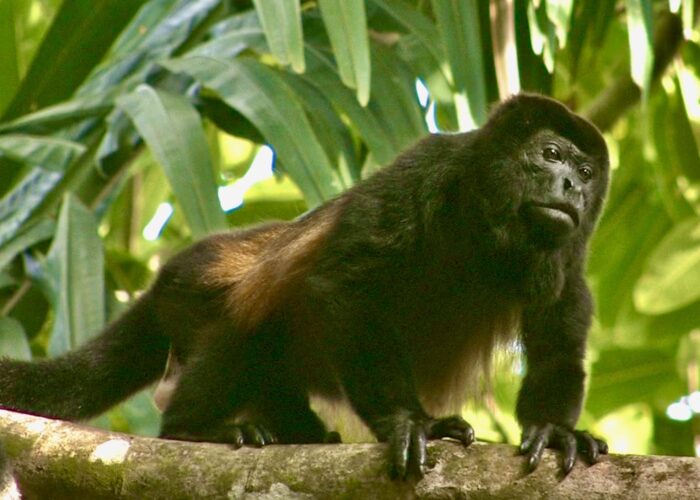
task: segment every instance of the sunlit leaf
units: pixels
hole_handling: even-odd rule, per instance
[[[163,63],[171,71],[188,73],[221,96],[224,101],[243,115],[260,130],[273,147],[289,174],[299,186],[311,206],[315,205],[333,196],[342,189],[342,183],[330,166],[330,162],[295,96],[275,71],[253,60],[239,60],[225,61],[213,58],[187,57]]]
[[[366,105],[370,97],[371,63],[364,2],[359,1],[351,2],[344,0],[319,0],[319,5],[324,22],[326,26],[342,81],[348,86],[357,90],[357,98],[361,105]]]
[[[301,20],[301,12],[299,0],[281,0],[274,2],[263,0],[253,0],[257,12],[269,46],[272,53],[282,65],[290,64],[295,72],[300,73],[305,69]]]
[[[5,155],[12,159],[29,165],[41,167],[46,170],[60,172],[64,171],[67,166],[84,152],[86,148],[82,144],[58,138],[15,134],[9,135],[0,135],[0,155]]]
[[[653,53],[653,16],[651,0],[626,0],[628,33],[629,41],[631,72],[632,79],[642,90],[644,96],[648,95],[652,75],[654,54]]]
[[[134,92],[119,99],[118,104],[132,119],[136,127],[163,168],[170,184],[183,210],[195,238],[199,238],[207,234],[225,229],[226,225],[225,218],[218,203],[216,191],[217,185],[214,175],[210,154],[199,116],[186,97],[158,90],[146,85],[141,85]]]
[[[24,360],[31,360],[31,353],[24,329],[18,321],[10,317],[0,317],[0,357],[6,356],[13,359]]]
[[[574,0],[547,0],[546,3],[547,16],[555,27],[556,35],[562,48],[566,46],[567,38],[570,28],[570,22],[574,4]]]
[[[451,0],[433,0],[432,4],[440,30],[442,43],[445,47],[453,79],[456,95],[456,103],[458,107],[458,117],[460,121],[460,128],[469,129],[484,123],[487,113],[486,79],[484,71],[483,50],[481,43],[481,27],[479,21],[478,7],[476,0],[466,0],[458,2]],[[460,109],[462,99],[465,105]]]
[[[675,226],[660,242],[650,257],[645,271],[636,286],[634,292],[634,303],[639,311],[648,314],[662,314],[679,309],[700,299],[700,231],[700,220],[694,217]]]

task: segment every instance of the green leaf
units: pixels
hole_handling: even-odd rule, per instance
[[[370,109],[391,137],[396,151],[400,151],[411,145],[428,131],[415,89],[415,77],[407,65],[397,58],[394,51],[376,44],[373,48],[375,75],[372,86],[372,93],[375,98],[369,104]]]
[[[634,302],[637,309],[641,312],[654,315],[666,313],[679,309],[700,299],[700,231],[700,219],[693,217],[675,226],[660,242],[649,258],[645,271],[635,287],[634,294]]]
[[[403,0],[370,0],[375,4],[385,11],[391,16],[409,32],[413,34],[434,58],[434,63],[438,65],[444,61],[444,47],[436,42],[440,35],[434,23],[413,6],[407,3]]]
[[[321,92],[299,76],[285,73],[281,74],[286,84],[294,91],[306,110],[307,116],[313,128],[327,155],[331,160],[334,166],[339,172],[344,188],[352,186],[360,177],[360,167],[355,150],[355,145],[346,124],[334,110],[332,105]]]
[[[64,196],[56,230],[56,234],[46,259],[41,265],[41,274],[35,277],[40,281],[44,290],[49,293],[48,300],[54,305],[55,317],[48,350],[50,355],[57,356],[75,347],[94,335],[104,326],[105,320],[104,297],[104,263],[102,243],[97,233],[97,224],[91,212],[81,204],[77,198],[69,193]]]
[[[226,229],[225,217],[218,203],[217,186],[210,154],[200,118],[188,99],[182,96],[157,90],[145,84],[140,86],[132,93],[118,99],[118,106],[129,115],[141,135],[162,167],[177,198],[195,238],[200,238],[208,234]]]
[[[111,103],[100,103],[93,99],[77,99],[51,106],[46,107],[37,112],[24,115],[10,122],[4,123],[0,125],[0,132],[25,131],[30,131],[35,129],[40,130],[45,132],[47,128],[61,128],[74,122],[82,120],[86,118],[99,117],[107,113],[111,108]]]
[[[286,171],[302,191],[310,206],[314,206],[342,191],[342,182],[330,166],[330,162],[294,94],[274,70],[252,59],[224,61],[215,58],[187,57],[162,63],[171,71],[187,73],[215,92],[230,106],[237,110],[259,129],[275,150]]]
[[[4,245],[7,241],[15,237],[22,225],[56,186],[62,177],[61,173],[45,171],[39,168],[33,168],[22,180],[17,186],[0,200],[0,246]]]
[[[332,45],[340,76],[344,84],[357,90],[357,98],[361,105],[364,106],[369,102],[370,94],[371,66],[366,16],[364,2],[359,1],[351,2],[344,0],[319,0],[319,7]]]
[[[652,0],[626,0],[627,12],[627,20],[631,70],[631,75],[634,82],[641,88],[645,100],[648,95],[651,82],[654,61],[653,46],[653,23]]]
[[[547,15],[555,28],[555,32],[558,39],[560,47],[563,48],[566,46],[567,36],[570,30],[570,23],[574,4],[574,0],[546,0],[546,7]]]
[[[399,148],[391,134],[391,127],[387,128],[380,120],[374,110],[369,107],[362,107],[352,93],[340,80],[335,68],[326,56],[321,52],[312,47],[307,46],[307,71],[302,77],[320,90],[333,105],[337,107],[342,114],[346,115],[355,126],[377,162],[383,165],[391,161],[398,154]]]
[[[0,246],[0,269],[4,268],[16,255],[35,244],[45,240],[53,236],[55,229],[55,224],[52,220],[44,219],[39,222],[24,228],[11,240]]]
[[[6,110],[5,119],[16,117],[29,111],[56,103],[69,97],[107,51],[114,40],[144,1],[142,0],[104,0],[97,2],[89,2],[82,0],[64,0],[29,69],[15,98]]]
[[[442,42],[446,49],[447,56],[451,71],[456,95],[456,104],[458,108],[458,116],[461,129],[469,129],[483,124],[487,116],[486,78],[484,70],[483,53],[481,42],[481,30],[477,0],[465,0],[458,2],[451,0],[433,0],[432,4],[441,34]]]
[[[63,172],[68,165],[85,152],[86,148],[81,144],[62,139],[48,137],[13,134],[13,135],[0,135],[0,155],[4,154],[14,160],[30,165],[40,167],[46,170],[58,172]]]
[[[3,47],[0,51],[0,116],[8,104],[18,87],[20,82],[20,77],[18,65],[18,60],[17,43],[15,29],[16,20],[15,17],[14,0],[0,0],[0,47]]]
[[[683,385],[677,376],[675,370],[675,357],[671,353],[658,349],[630,349],[610,348],[602,351],[592,367],[586,405],[586,409],[598,417],[623,406],[644,401],[653,404],[660,394],[673,393],[674,388],[678,390],[677,395],[682,393]]]
[[[269,46],[272,53],[282,65],[291,65],[293,70],[298,73],[302,73],[305,69],[301,20],[301,12],[299,0],[280,0],[273,2],[266,0],[253,0],[257,12]]]
[[[31,358],[31,353],[25,332],[20,322],[10,317],[0,317],[0,357],[6,356],[13,359],[29,361]]]

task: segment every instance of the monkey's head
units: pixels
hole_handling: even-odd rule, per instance
[[[514,176],[518,181],[509,183],[509,192],[504,194],[509,201],[513,216],[523,223],[527,237],[533,241],[548,246],[558,246],[574,238],[588,238],[600,213],[607,188],[609,163],[607,149],[603,138],[594,126],[556,101],[542,96],[522,94],[510,99],[495,109],[486,125],[479,132],[477,140],[484,139],[493,145],[500,145],[497,154],[499,160],[494,176]]]

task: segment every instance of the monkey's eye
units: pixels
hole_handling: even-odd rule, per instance
[[[552,145],[548,145],[543,149],[542,154],[543,158],[547,161],[554,162],[561,162],[561,154],[558,148]]]
[[[579,167],[578,172],[581,179],[587,182],[588,181],[593,177],[593,172],[591,168],[587,166],[581,166],[583,167]]]

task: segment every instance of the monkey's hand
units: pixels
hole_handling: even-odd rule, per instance
[[[390,477],[404,480],[409,478],[420,479],[423,475],[427,467],[427,460],[426,445],[428,440],[447,438],[451,438],[460,442],[465,446],[469,446],[474,440],[474,432],[472,427],[459,416],[454,416],[438,419],[422,416],[418,416],[405,412],[395,413],[386,423],[388,428],[385,439],[389,443],[390,463]]]
[[[520,448],[520,453],[527,456],[527,466],[529,471],[535,470],[540,462],[544,449],[548,447],[563,451],[563,459],[562,470],[565,476],[571,471],[575,463],[578,452],[582,454],[591,465],[598,461],[599,455],[608,453],[608,445],[603,441],[594,437],[589,433],[585,431],[574,430],[567,427],[548,423],[543,424],[532,424],[524,426]]]

